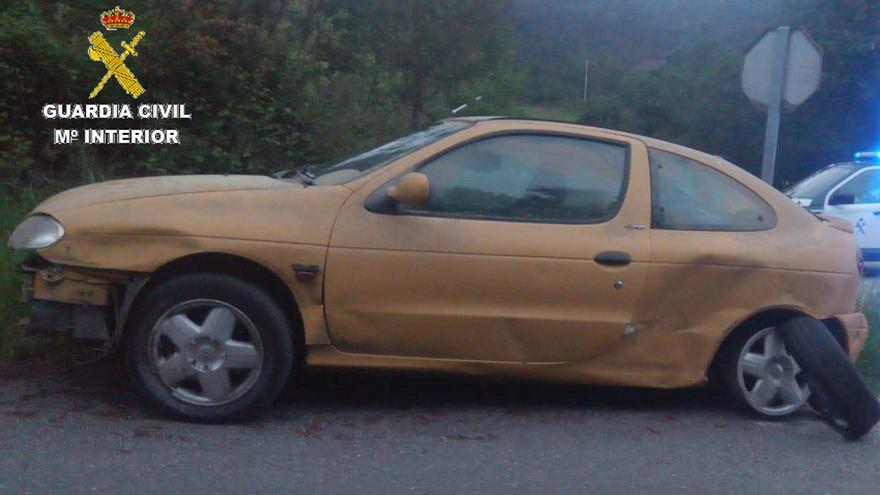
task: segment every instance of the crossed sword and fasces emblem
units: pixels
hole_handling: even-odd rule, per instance
[[[94,61],[101,61],[108,70],[101,80],[89,95],[90,99],[94,98],[103,88],[110,78],[114,77],[124,90],[134,98],[137,98],[146,91],[134,75],[123,62],[129,55],[138,56],[134,49],[146,33],[141,31],[128,43],[124,42],[120,43],[124,49],[121,55],[117,54],[100,32],[93,33],[89,38],[91,45],[88,49],[88,55]]]

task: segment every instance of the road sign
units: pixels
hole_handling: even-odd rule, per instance
[[[780,113],[783,108],[791,111],[804,102],[818,89],[821,77],[822,59],[822,51],[805,31],[784,26],[767,33],[754,44],[745,56],[742,78],[742,88],[751,101],[761,108],[766,108],[768,113],[762,169],[762,179],[772,185],[779,129]]]
[[[783,102],[788,109],[793,109],[808,99],[819,88],[822,64],[822,51],[804,30],[791,30],[788,45],[784,78]],[[776,49],[780,34],[778,29],[766,34],[752,46],[745,58],[743,69],[742,88],[752,102],[766,109],[772,96],[773,77],[780,71],[775,70]]]

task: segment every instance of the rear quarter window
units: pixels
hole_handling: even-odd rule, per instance
[[[777,223],[776,213],[762,198],[738,181],[706,165],[679,155],[650,148],[649,152],[650,162],[652,198],[652,229],[710,231],[760,231],[772,229]]]

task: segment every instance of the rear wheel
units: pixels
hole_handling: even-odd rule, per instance
[[[864,381],[834,338],[822,322],[808,317],[800,317],[788,321],[781,325],[780,329],[785,340],[792,353],[799,361],[808,375],[810,383],[821,391],[814,406],[821,413],[828,415],[834,424],[841,424],[850,437],[857,438],[868,432],[880,419],[880,403]]]
[[[140,391],[169,414],[188,419],[206,421],[221,421],[252,414],[273,401],[284,386],[292,367],[293,351],[289,325],[282,311],[271,297],[256,286],[230,276],[217,274],[191,274],[172,280],[152,290],[139,305],[131,320],[133,324],[126,340],[126,363],[133,380]]]
[[[801,409],[810,396],[810,389],[803,371],[796,360],[787,350],[779,331],[773,326],[752,332],[744,332],[734,336],[724,344],[719,357],[720,371],[729,389],[737,400],[763,416],[781,417]]]

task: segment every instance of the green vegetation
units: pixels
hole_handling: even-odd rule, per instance
[[[15,253],[7,247],[5,241],[16,225],[34,202],[34,196],[31,191],[13,192],[4,186],[0,186],[0,231],[3,241],[0,247],[0,360],[8,358],[23,357],[42,348],[43,339],[25,336],[16,323],[25,316],[26,308],[19,300],[21,292],[21,279],[15,271],[15,266],[21,259],[20,253]]]
[[[84,103],[104,69],[85,55],[88,34],[101,28],[94,2],[25,0],[0,9],[0,171],[0,178],[93,180],[117,176],[202,172],[261,172],[290,168],[294,164],[327,162],[450,115],[450,109],[469,101],[465,114],[514,114],[579,121],[652,135],[720,155],[754,172],[760,161],[765,115],[753,108],[739,90],[739,73],[744,49],[766,28],[783,23],[805,26],[826,52],[822,89],[795,113],[785,115],[780,145],[777,186],[794,181],[825,164],[850,157],[853,151],[876,147],[880,127],[880,3],[870,0],[703,0],[416,0],[222,0],[214,2],[161,2],[157,0],[131,0],[124,7],[137,13],[135,29],[147,32],[130,67],[148,91],[136,103],[185,103],[194,118],[183,121],[134,121],[133,126],[179,127],[182,146],[57,146],[49,144],[54,127],[119,127],[119,121],[49,121],[39,114],[44,103]],[[111,83],[95,102],[131,103],[131,99]],[[588,104],[581,101],[584,58],[591,59]],[[129,32],[107,33],[114,46]]]
[[[784,114],[778,154],[776,186],[782,187],[827,164],[850,159],[854,151],[877,148],[880,131],[880,3],[870,0],[739,0],[735,2],[720,0],[621,0],[613,2],[574,0],[521,0],[515,3],[516,23],[525,43],[517,45],[517,58],[527,61],[522,70],[524,84],[519,99],[540,109],[556,107],[579,110],[581,122],[655,136],[722,156],[756,174],[760,167],[766,114],[754,108],[740,90],[740,70],[745,49],[765,30],[782,24],[805,27],[825,53],[821,89],[794,113]],[[581,102],[585,59],[590,60],[588,104]]]
[[[880,392],[880,280],[874,278],[865,280],[859,299],[859,310],[863,312],[868,320],[869,330],[869,337],[864,349],[857,363],[860,372],[874,389]]]
[[[313,0],[225,0],[214,2],[169,2],[154,0],[132,0],[123,6],[137,14],[132,31],[144,30],[146,34],[138,47],[138,57],[129,59],[130,67],[147,91],[135,102],[112,81],[93,102],[86,97],[106,70],[86,55],[89,33],[102,29],[94,2],[15,1],[0,10],[0,131],[0,178],[93,180],[116,176],[203,172],[262,172],[290,168],[296,164],[326,162],[447,116],[450,109],[479,95],[484,98],[469,109],[481,113],[507,113],[509,89],[518,86],[510,59],[512,38],[503,14],[506,0],[407,1]],[[40,110],[46,103],[183,103],[187,104],[192,120],[58,121],[43,119]],[[59,146],[50,144],[53,128],[148,127],[180,128],[181,146]],[[114,48],[132,32],[106,33]]]

